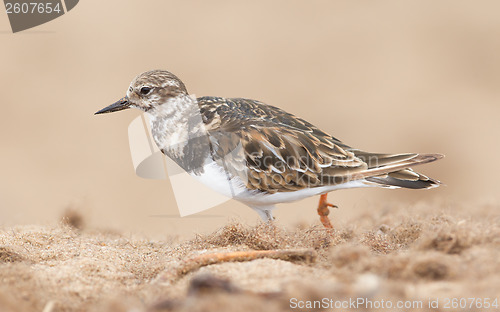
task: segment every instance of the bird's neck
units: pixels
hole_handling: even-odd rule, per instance
[[[204,162],[210,151],[207,135],[197,101],[188,95],[181,95],[174,98],[170,98],[167,102],[159,106],[148,111],[151,129],[154,140],[160,150],[175,161],[186,170],[196,170]]]

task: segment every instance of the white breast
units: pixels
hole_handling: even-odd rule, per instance
[[[291,192],[279,192],[272,194],[266,193],[256,190],[252,190],[247,188],[245,183],[237,176],[232,178],[222,166],[215,162],[207,162],[204,168],[204,172],[200,175],[192,175],[199,181],[213,190],[223,195],[234,199],[244,203],[251,207],[266,206],[271,206],[280,203],[292,202],[294,201],[340,189],[380,186],[363,180],[353,181],[337,185],[309,188]]]
[[[237,199],[243,195],[244,193],[249,191],[239,177],[231,177],[222,165],[208,158],[203,168],[203,172],[199,175],[192,174],[192,176],[205,185],[217,192],[223,195],[228,197]]]

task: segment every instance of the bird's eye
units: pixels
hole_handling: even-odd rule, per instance
[[[140,93],[143,95],[147,95],[150,92],[152,88],[148,87],[143,87],[140,89]]]

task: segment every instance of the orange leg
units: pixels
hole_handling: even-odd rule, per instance
[[[329,218],[328,219],[329,212],[330,214],[329,207],[337,208],[337,206],[327,202],[327,194],[321,194],[317,210],[320,217],[320,221],[321,221],[325,228],[332,229],[333,229],[333,227]]]

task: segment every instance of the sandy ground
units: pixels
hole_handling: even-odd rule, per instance
[[[396,206],[368,213],[329,234],[318,224],[285,228],[278,223],[250,225],[234,220],[213,233],[201,234],[190,240],[167,238],[160,240],[85,227],[79,215],[69,213],[58,226],[20,226],[0,229],[0,311],[291,311],[291,306],[325,298],[338,301],[364,299],[376,304],[382,300],[386,303],[410,302],[417,312],[420,303],[426,310],[430,300],[439,299],[439,311],[461,310],[445,307],[447,300],[461,298],[500,299],[500,217],[496,212],[498,207],[485,206],[471,207],[438,207],[434,204],[420,203],[409,212]],[[215,261],[208,266],[196,261],[209,254],[239,251],[266,251],[279,251],[283,254],[295,251],[298,256],[259,259],[236,262]],[[470,311],[486,311],[474,305]],[[367,307],[361,303],[358,308]]]
[[[2,90],[0,122],[0,162],[3,166],[0,182],[0,226],[52,223],[68,205],[85,211],[89,225],[147,234],[192,236],[192,231],[212,232],[227,223],[227,215],[252,222],[258,218],[252,210],[242,204],[229,202],[207,211],[213,218],[180,218],[170,181],[145,180],[137,177],[132,165],[127,126],[140,114],[136,109],[103,116],[93,116],[95,112],[122,97],[133,77],[143,71],[158,68],[169,70],[178,75],[193,95],[252,98],[276,106],[303,118],[354,147],[373,152],[389,153],[410,152],[446,154],[446,158],[415,170],[446,183],[447,187],[424,192],[370,189],[335,192],[331,200],[341,207],[338,220],[350,219],[372,202],[401,201],[404,205],[422,200],[447,199],[459,202],[482,199],[500,203],[497,181],[500,167],[492,165],[500,151],[498,143],[500,107],[500,2],[492,0],[476,1],[406,1],[388,0],[361,2],[340,0],[307,2],[296,0],[230,2],[222,0],[204,1],[155,1],[153,7],[144,8],[143,1],[110,1],[86,0],[62,17],[27,32],[11,34],[6,13],[0,16],[0,76]],[[316,197],[284,206],[275,213],[284,226],[292,226],[300,219],[312,224],[316,219],[314,213],[301,213],[317,204]]]

